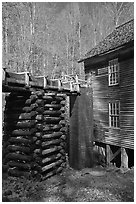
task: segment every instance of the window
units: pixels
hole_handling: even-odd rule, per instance
[[[115,102],[109,103],[109,126],[111,127],[118,128],[119,126],[119,119],[120,105],[119,101],[117,101]]]
[[[109,86],[111,86],[119,84],[119,67],[118,58],[117,58],[115,59],[114,59],[110,61],[109,62]]]

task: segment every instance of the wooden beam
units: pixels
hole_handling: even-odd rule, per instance
[[[111,158],[110,160],[111,156],[111,152],[110,145],[107,144],[106,147],[106,161],[107,165],[111,165],[110,164]]]
[[[111,162],[121,151],[121,148],[120,148],[113,154],[112,155],[110,159]]]
[[[121,147],[121,167],[124,168],[128,168],[128,156],[125,148]]]

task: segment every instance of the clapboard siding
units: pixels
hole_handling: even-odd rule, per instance
[[[94,128],[94,132],[95,140],[103,142],[109,144],[123,147],[133,149],[134,147],[134,61],[133,56],[127,58],[119,58],[119,62],[120,80],[119,85],[113,86],[108,86],[108,72],[102,75],[98,75],[98,69],[109,66],[107,59],[101,68],[101,64],[94,65],[94,67],[91,65],[90,69],[85,69],[87,79],[91,77],[91,83],[93,91],[93,106]],[[119,99],[120,103],[120,128],[109,128],[109,102],[112,102]]]
[[[123,134],[124,137],[122,141],[122,145],[128,146],[130,148],[134,148],[134,61],[132,57],[131,59],[130,59],[120,62],[120,84],[121,100],[120,105],[121,103],[120,110],[120,129],[124,131]]]

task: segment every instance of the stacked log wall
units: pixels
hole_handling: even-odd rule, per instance
[[[67,130],[65,122],[65,103],[66,95],[64,94],[51,93],[39,90],[41,91],[34,91],[28,94],[10,94],[6,99],[6,103],[4,115],[4,123],[3,150],[3,166],[5,170],[7,170],[8,174],[12,176],[25,176],[29,177],[33,176],[41,179],[45,179],[51,176],[60,172],[65,168],[66,164],[66,134]]]
[[[3,147],[3,163],[6,168],[7,166],[7,171],[9,175],[14,176],[25,176],[29,177],[31,173],[32,148],[31,144],[32,140],[32,134],[33,136],[35,130],[34,125],[35,127],[35,121],[34,119],[36,115],[35,107],[33,104],[36,99],[33,95],[28,94],[19,94],[15,93],[15,94],[11,93],[6,99],[6,104],[4,114],[4,126]]]

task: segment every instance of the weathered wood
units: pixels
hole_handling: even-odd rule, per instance
[[[44,130],[43,129],[43,124],[39,123],[38,123],[34,126],[40,131]]]
[[[63,106],[67,105],[66,104],[66,101],[64,101],[66,100],[62,101],[59,103]]]
[[[39,148],[40,149],[35,149],[34,152],[36,154],[40,154],[41,153],[41,149]]]
[[[6,100],[6,104],[5,108],[19,107],[27,106],[31,106],[29,105],[32,103],[26,104],[26,100],[31,100],[29,99],[24,98],[22,99],[17,99],[16,98],[12,99]]]
[[[32,103],[37,101],[35,100],[38,100],[38,98],[36,94],[31,94],[30,97]]]
[[[37,110],[36,111],[39,113],[43,113],[44,111],[44,107],[39,107],[35,109]]]
[[[110,165],[111,158],[111,154],[110,145],[107,144],[106,147],[106,161],[107,165]]]
[[[52,171],[48,173],[44,172],[42,172],[46,174],[44,175],[42,175],[42,180],[46,180],[46,179],[51,177],[52,176],[56,174],[56,172],[57,171],[53,170]]]
[[[61,165],[62,168],[65,168],[66,166],[66,162],[63,162]]]
[[[39,97],[37,98],[43,98],[44,92],[44,90],[39,90],[41,91],[37,91],[33,94],[35,94]]]
[[[24,155],[17,153],[10,153],[6,155],[6,159],[9,159],[7,160],[11,159],[15,160],[28,161],[30,162],[31,160],[31,156]]]
[[[56,110],[60,109],[61,107],[61,105],[59,104],[45,104],[44,107],[45,109],[49,109],[52,108]]]
[[[58,147],[60,146],[56,147],[55,147],[48,149],[42,151],[42,155],[46,155],[57,151],[62,148]]]
[[[111,155],[110,160],[111,161],[121,152],[121,148],[119,148],[115,153]]]
[[[28,89],[24,87],[18,87],[14,85],[15,86],[5,85],[7,84],[2,84],[2,92],[18,92],[19,94],[22,93],[23,95],[23,92],[26,96],[26,93],[30,93],[31,92],[30,89]]]
[[[60,104],[58,101],[54,100],[50,103],[53,104]]]
[[[60,152],[62,155],[65,155],[65,150],[63,149],[61,149]]]
[[[11,113],[14,112],[18,113],[23,112],[27,113],[31,112],[33,108],[30,106],[31,107],[27,106],[29,107],[25,107],[11,106],[13,107],[8,108],[10,107],[5,108],[5,114]]]
[[[14,113],[6,115],[5,114],[5,119],[9,120],[8,119],[10,120],[12,119],[15,120],[13,119],[24,120],[31,120],[31,118],[35,117],[37,113],[36,111],[32,111],[31,113],[20,113],[22,114],[18,113],[19,114]]]
[[[71,96],[70,101],[70,131],[69,150],[70,148],[69,156],[70,166],[76,169],[81,169],[87,167],[92,167],[93,165],[93,154],[92,149],[93,133],[93,129],[92,114],[93,110],[91,90],[90,88],[81,88],[81,95],[77,96]]]
[[[58,139],[55,140],[47,141],[41,143],[41,144],[43,148],[51,145],[56,145],[60,144],[60,140]]]
[[[60,101],[64,100],[64,98],[60,96],[59,98],[58,94],[56,97],[55,95],[55,100],[59,102],[62,102]]]
[[[45,95],[42,97],[45,101],[45,102],[49,103],[50,102],[53,100],[52,96]]]
[[[65,142],[61,142],[60,145],[61,147],[65,148],[66,144]]]
[[[4,122],[4,124],[5,128],[9,128],[10,130],[11,127],[15,129],[17,128],[22,129],[20,128],[24,129],[22,128],[26,129],[24,128],[30,128],[34,126],[35,124],[35,120],[21,120],[23,121],[18,121],[14,122],[16,121]]]
[[[60,111],[63,112],[65,112],[65,107],[61,107]]]
[[[55,132],[50,134],[44,134],[42,137],[42,139],[57,138],[59,137],[62,136],[63,133],[61,132]]]
[[[35,99],[28,99],[25,101],[25,105],[30,105],[35,102]]]
[[[38,106],[38,104],[34,103],[29,106],[32,107],[33,110],[37,108]]]
[[[61,93],[57,93],[57,96],[55,97],[63,97],[61,98],[65,99],[66,95],[67,94]]]
[[[95,76],[91,76],[93,92],[94,115],[94,117],[95,121],[99,121],[101,125],[101,131],[106,132],[107,132],[106,128],[104,128],[104,123],[106,127],[107,126],[109,134],[103,139],[103,142],[108,143],[112,145],[129,148],[134,148],[133,141],[134,135],[134,133],[132,137],[130,137],[129,130],[134,129],[134,125],[133,121],[134,115],[133,111],[134,107],[134,63],[133,56],[127,56],[124,58],[120,58],[119,56],[119,75],[120,77],[119,86],[108,86],[108,75],[102,76],[97,77],[97,70],[101,68],[101,64],[97,64],[92,66],[92,67],[97,66],[95,68],[96,72]],[[112,130],[114,131],[110,131],[109,124],[109,120],[108,103],[111,101],[115,101],[117,100],[121,101],[120,102],[120,132],[119,132],[115,129]],[[101,137],[101,132],[97,131],[95,133],[97,138]],[[102,66],[108,66],[108,62],[105,58]],[[89,69],[88,71],[89,73],[93,70]],[[129,117],[130,114],[133,117]],[[130,124],[128,127],[126,125]],[[123,135],[122,137],[122,133],[123,131]],[[126,136],[124,139],[124,135]],[[97,122],[96,125],[98,124]]]
[[[64,120],[66,116],[64,115],[66,114],[61,113],[60,117],[62,121],[63,120]]]
[[[60,137],[62,141],[65,141],[66,139],[66,135],[63,135]]]
[[[44,126],[43,130],[44,134],[45,132],[54,131],[59,131],[61,127],[61,125],[57,124],[53,125],[48,125]]]
[[[38,104],[38,106],[44,106],[44,101],[42,99],[38,99],[34,102]]]
[[[23,176],[27,178],[29,178],[31,174],[29,173],[31,172],[27,172],[21,171],[17,169],[13,168],[9,168],[8,170],[8,174],[15,177],[19,177]]]
[[[60,116],[61,115],[61,111],[59,110],[54,111],[56,110],[47,110],[43,112],[44,115],[55,116]]]
[[[124,168],[128,168],[128,156],[126,150],[126,149],[121,147],[121,167]]]
[[[31,163],[31,166],[32,170],[36,169],[37,170],[41,170],[41,166],[39,164],[34,161],[34,162]]]
[[[32,136],[32,140],[34,143],[37,139],[38,141],[38,138],[34,136],[33,138]]]
[[[54,124],[59,123],[60,119],[61,121],[60,117],[54,117],[44,116],[44,121],[47,123],[54,123],[52,124],[56,123]]]
[[[51,162],[60,158],[61,156],[61,154],[56,154],[58,155],[53,155],[49,157],[47,157],[43,159],[42,160],[42,164],[47,164],[45,163]]]
[[[59,160],[59,161],[54,162],[50,164],[43,167],[42,166],[42,170],[43,172],[48,170],[52,168],[54,168],[63,162],[61,161],[63,160]]]
[[[9,166],[6,164],[7,165],[3,164],[2,165],[2,173],[7,173],[8,169]]]
[[[8,164],[10,167],[18,167],[19,169],[30,170],[31,168],[30,164],[17,162],[13,161],[9,161]]]
[[[67,128],[66,127],[62,127],[60,130],[61,132],[66,133],[67,132]]]
[[[26,153],[30,153],[31,149],[28,147],[19,146],[15,145],[8,145],[7,149],[10,151],[20,151]]]
[[[31,136],[33,133],[34,135],[34,133],[36,130],[36,128],[32,128],[31,130],[23,130],[21,129],[13,130],[11,133],[12,136]]]
[[[21,144],[28,145],[32,142],[28,139],[22,138],[21,136],[19,137],[10,137],[8,141],[10,141],[8,142],[15,144],[13,143],[17,144]]]
[[[36,132],[35,135],[37,138],[41,138],[43,134],[41,133],[43,132]]]
[[[43,120],[43,115],[42,114],[40,115],[36,115],[36,118],[35,119],[39,121]]]
[[[56,171],[56,173],[58,173],[62,172],[63,168],[60,166]]]
[[[65,120],[61,120],[59,123],[60,125],[65,126],[66,122]]]
[[[40,146],[41,144],[41,140],[37,139],[35,143],[35,145]]]

